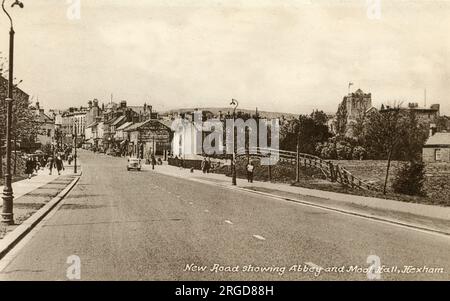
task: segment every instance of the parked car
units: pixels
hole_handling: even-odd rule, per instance
[[[128,171],[133,170],[141,171],[141,160],[137,158],[128,158],[127,169]]]

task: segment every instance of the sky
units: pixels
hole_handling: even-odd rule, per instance
[[[233,97],[238,100],[242,108],[294,113],[309,113],[314,109],[335,112],[339,103],[348,92],[349,81],[355,84],[350,88],[372,93],[373,105],[378,107],[381,103],[410,102],[425,103],[424,92],[426,88],[427,104],[441,103],[441,114],[450,115],[449,83],[450,79],[450,1],[366,0],[295,0],[169,0],[81,0],[78,19],[76,0],[22,0],[26,8],[10,8],[16,33],[15,54],[15,77],[23,81],[19,86],[47,109],[86,105],[88,101],[96,98],[103,102],[109,102],[112,94],[115,102],[125,100],[131,105],[151,104],[158,111],[189,107],[227,107]],[[0,56],[7,55],[9,25],[5,15],[0,11]]]

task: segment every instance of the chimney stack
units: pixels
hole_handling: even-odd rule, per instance
[[[437,131],[437,129],[436,124],[432,124],[434,123],[430,124],[430,130],[429,135],[430,137],[434,135]]]

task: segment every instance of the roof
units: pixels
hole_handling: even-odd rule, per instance
[[[119,131],[123,130],[127,128],[133,124],[133,122],[127,122],[121,125],[121,126],[116,129],[116,131]]]
[[[167,125],[160,120],[153,119],[149,119],[149,120],[142,122],[136,123],[126,128],[125,131],[133,131],[137,130],[142,126],[148,123],[158,123],[166,127],[171,130],[170,126]]]
[[[88,125],[87,128],[90,128],[95,126],[99,124],[97,123],[99,122],[95,121],[94,122]]]
[[[158,121],[166,126],[166,127],[171,128],[172,128],[173,121],[171,120],[158,120]]]
[[[147,122],[146,120],[145,122],[141,122],[135,123],[126,128],[125,131],[132,131],[136,130]]]
[[[113,121],[111,125],[115,126],[126,118],[127,117],[123,115],[119,117]]]
[[[127,107],[136,113],[144,113],[144,106],[129,106]]]
[[[437,132],[439,133],[435,133],[433,136],[429,137],[425,144],[425,146],[440,145],[450,145],[450,133],[446,132]]]

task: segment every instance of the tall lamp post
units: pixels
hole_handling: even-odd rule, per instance
[[[77,132],[78,121],[76,118],[74,121],[75,126],[74,127],[74,172],[76,175],[77,171],[77,140],[78,130]]]
[[[237,185],[236,176],[236,147],[235,130],[236,110],[239,104],[237,100],[233,99],[232,98],[232,103],[231,101],[230,105],[234,105],[233,112],[233,133],[232,131],[233,139],[233,156],[231,164],[232,170],[232,185],[235,186]]]
[[[13,82],[14,77],[13,73],[14,61],[13,63],[14,55],[14,31],[12,18],[5,8],[5,0],[2,0],[2,9],[7,16],[10,22],[9,58],[9,69],[8,90],[8,94],[5,100],[7,109],[6,128],[6,161],[5,184],[2,197],[3,201],[2,214],[1,212],[2,219],[1,223],[8,225],[14,224],[13,209],[13,199],[14,199],[12,186],[11,167],[11,130],[12,114],[13,92],[14,85]],[[21,8],[25,7],[20,1],[16,0],[10,7],[17,5]]]

